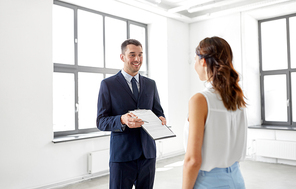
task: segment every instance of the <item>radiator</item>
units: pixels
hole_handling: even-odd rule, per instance
[[[88,154],[88,172],[89,174],[100,173],[108,172],[109,170],[109,149],[107,149],[105,150],[95,151]]]
[[[256,155],[266,157],[276,158],[283,159],[292,160],[296,160],[296,142],[288,141],[268,140],[256,140]]]

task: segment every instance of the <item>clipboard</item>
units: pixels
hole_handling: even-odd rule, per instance
[[[137,109],[139,110],[129,111],[134,114],[144,121],[144,123],[142,126],[143,129],[149,134],[152,139],[156,140],[174,137],[176,137],[176,136],[171,129],[167,126],[162,124],[161,120],[150,110],[141,109]]]

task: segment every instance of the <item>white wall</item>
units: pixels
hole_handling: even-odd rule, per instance
[[[248,122],[250,126],[257,125],[261,125],[261,109],[260,86],[260,82],[259,59],[259,47],[258,20],[252,17],[247,14],[242,14],[242,42],[243,74],[243,88],[246,98],[247,96],[248,110]]]
[[[189,67],[190,67],[188,59],[189,39],[189,25],[181,22],[170,19],[168,19],[167,30],[168,30],[167,37],[167,41],[168,59],[167,61],[168,65],[167,69],[168,73],[167,77],[169,82],[167,83],[168,89],[168,109],[167,113],[169,117],[168,125],[172,126],[172,129],[177,136],[176,138],[167,139],[163,141],[162,147],[164,156],[171,155],[175,153],[177,149],[183,149],[183,128],[187,115],[189,95]],[[180,152],[184,152],[183,150]]]
[[[0,137],[0,147],[1,151],[0,162],[0,188],[12,189],[44,187],[70,181],[79,181],[88,176],[87,169],[87,153],[109,148],[109,137],[102,137],[55,144],[51,142],[53,138],[52,117],[52,75],[53,71],[52,56],[52,0],[18,0],[8,1],[0,0],[0,84],[1,92],[0,105],[0,124],[1,128]],[[188,75],[186,67],[178,69],[181,63],[187,65],[188,25],[181,23],[119,3],[107,1],[85,0],[84,5],[97,10],[148,24],[149,32],[149,44],[150,76],[156,80],[163,106],[169,123],[178,137],[172,140],[163,140],[158,151],[159,156],[163,157],[183,153],[182,138],[183,118],[187,109],[183,103],[187,101],[189,95],[187,93],[188,89],[186,85],[182,86],[183,96],[173,84],[186,81],[186,77],[180,79],[174,74]],[[174,47],[168,47],[177,42],[179,46],[177,50],[183,58],[179,58]],[[70,2],[80,5],[81,1],[74,0]],[[184,33],[183,37],[175,38],[179,33]],[[175,23],[179,29],[173,32]],[[120,11],[113,7],[121,7]]]
[[[1,140],[0,144],[1,154],[0,188],[24,188],[39,183],[46,183],[51,182],[45,178],[48,172],[54,172],[54,167],[59,166],[59,161],[54,165],[48,166],[58,154],[58,150],[50,154],[53,146],[51,142],[52,138],[52,74],[51,51],[51,1],[36,1],[38,0],[16,1],[0,1],[0,21],[1,25],[0,34],[0,56],[1,72],[0,77],[1,95],[0,102],[1,106],[0,111]]]

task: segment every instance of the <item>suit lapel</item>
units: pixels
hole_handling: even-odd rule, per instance
[[[135,97],[131,91],[130,87],[128,86],[127,82],[121,72],[122,71],[119,71],[116,76],[117,81],[118,81],[127,93],[132,97],[135,102],[136,102],[136,101]]]

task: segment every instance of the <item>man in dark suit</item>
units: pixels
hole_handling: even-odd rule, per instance
[[[152,189],[153,187],[155,173],[156,151],[155,141],[145,132],[141,126],[145,123],[136,116],[128,112],[137,109],[150,109],[157,115],[165,126],[166,120],[164,116],[155,82],[147,77],[143,77],[138,73],[142,64],[143,58],[142,44],[138,41],[133,39],[128,39],[122,43],[121,47],[122,53],[120,57],[124,64],[124,68],[115,75],[102,80],[98,99],[97,126],[100,131],[111,131],[110,146],[110,176],[109,189],[131,189],[134,184],[137,189]]]

